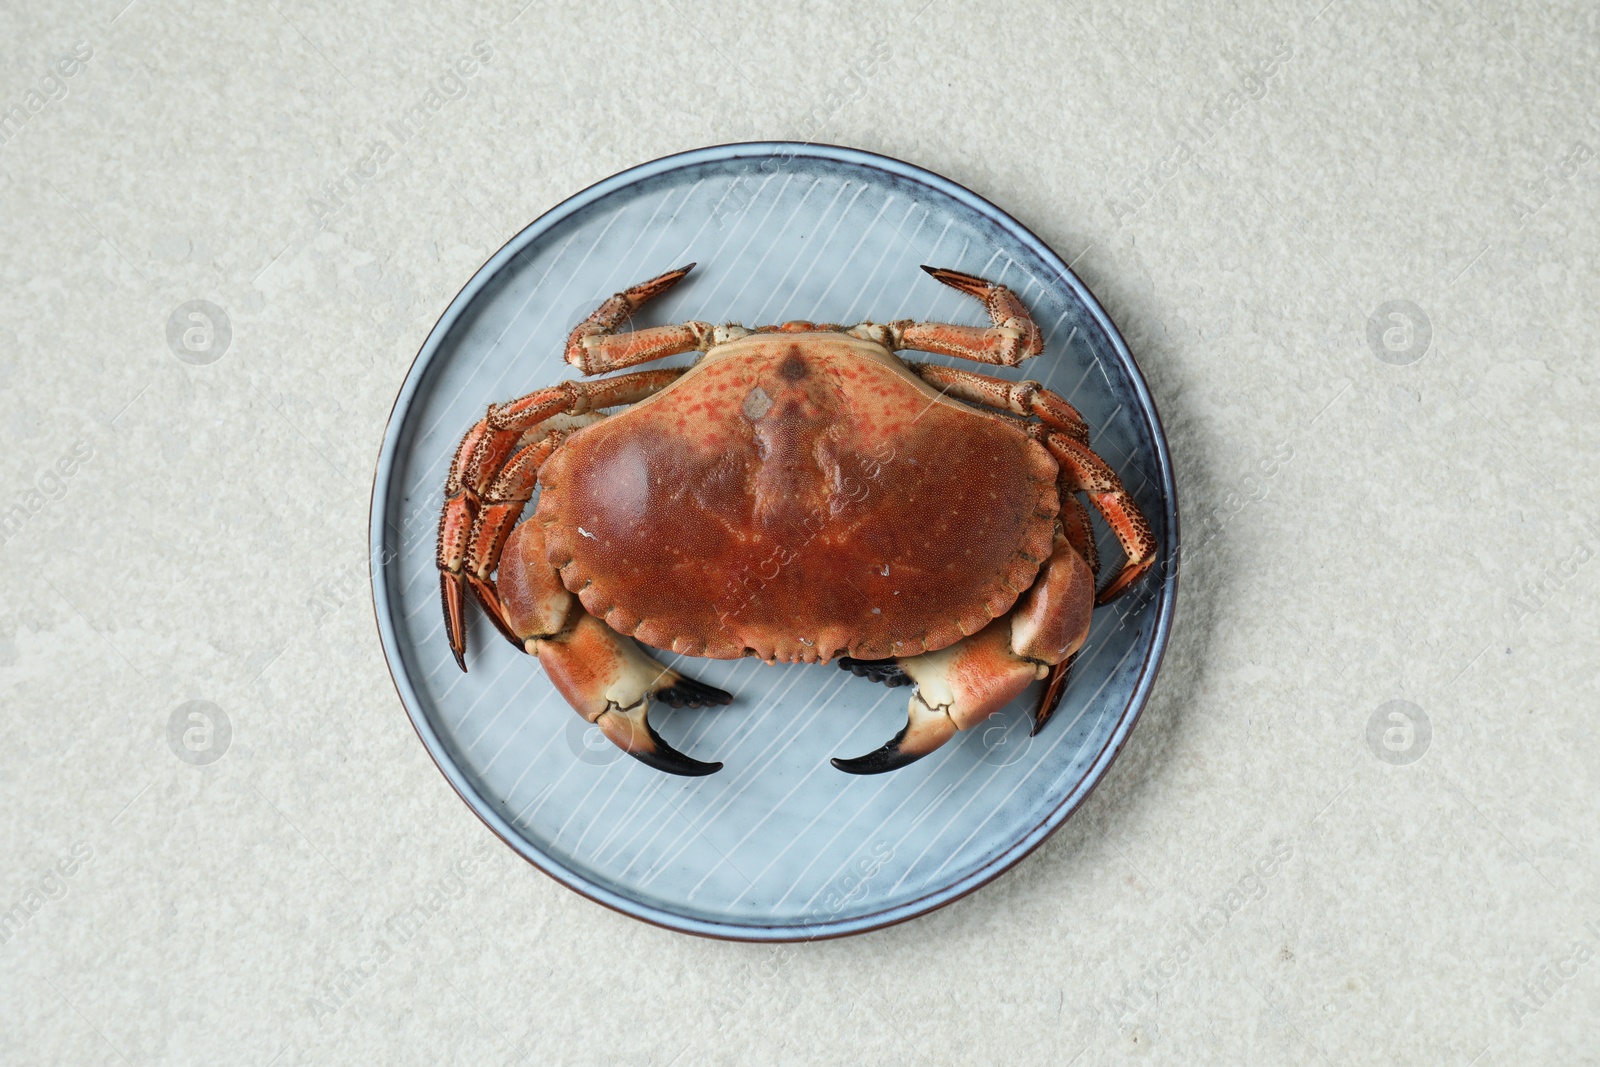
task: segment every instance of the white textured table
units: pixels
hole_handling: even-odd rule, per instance
[[[6,578],[0,596],[0,1062],[11,1063],[1150,1063],[1509,1064],[1594,1062],[1600,1002],[1595,634],[1600,512],[1594,499],[1600,274],[1600,18],[1591,4],[1521,10],[1323,0],[1223,8],[1075,3],[1015,9],[849,3],[760,18],[731,5],[449,4],[337,14],[304,0],[193,7],[164,0],[12,6],[0,16],[0,524]],[[653,929],[578,898],[525,865],[490,836],[433,769],[399,706],[377,647],[364,560],[371,465],[396,386],[435,317],[480,263],[526,222],[577,189],[636,162],[701,144],[775,136],[854,144],[941,171],[1010,210],[1069,258],[1126,332],[1164,415],[1179,476],[1186,548],[1177,627],[1155,695],[1126,752],[1082,813],[1007,877],[938,914],[852,940],[777,948],[702,941]]]

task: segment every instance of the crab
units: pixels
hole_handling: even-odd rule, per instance
[[[1115,472],[1090,448],[1088,424],[1065,398],[1039,384],[898,358],[908,348],[1011,368],[1044,351],[1044,337],[1021,300],[1008,288],[953,270],[922,267],[938,281],[984,302],[991,327],[908,321],[843,326],[794,321],[754,329],[696,321],[620,332],[640,307],[682,281],[691,264],[614,295],[571,331],[563,358],[587,377],[693,351],[703,354],[691,365],[564,382],[491,407],[464,435],[448,471],[437,557],[448,645],[466,671],[467,603],[473,597],[514,646],[534,656],[571,706],[623,751],[657,770],[694,777],[721,769],[673,749],[648,721],[652,702],[681,708],[728,704],[733,696],[657,662],[640,645],[684,656],[837,665],[878,683],[911,686],[907,726],[873,753],[832,762],[840,771],[871,775],[905,766],[980,723],[1040,679],[1046,682],[1033,713],[1033,734],[1050,720],[1090,629],[1092,612],[1138,582],[1156,559],[1156,539]],[[1118,573],[1097,594],[1099,563],[1089,514],[1080,493],[1108,524],[1126,557]],[[519,522],[537,489],[537,508]]]

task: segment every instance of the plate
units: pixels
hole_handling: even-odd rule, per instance
[[[1082,803],[1125,742],[1154,681],[1173,612],[1177,534],[1173,474],[1156,410],[1126,345],[1097,301],[1054,252],[1005,212],[951,181],[903,162],[845,147],[772,142],[702,148],[641,165],[587,188],[529,225],[477,272],[435,325],[402,386],[384,437],[370,514],[374,601],[382,645],[402,702],[431,757],[469,807],[517,853],[576,892],[644,921],[695,934],[763,942],[831,937],[874,929],[930,911],[977,888],[1026,856]],[[434,542],[447,465],[463,432],[489,405],[574,376],[560,358],[568,331],[614,292],[691,261],[697,271],[635,318],[635,327],[695,319],[746,323],[918,319],[987,325],[981,305],[924,275],[919,264],[953,268],[1011,286],[1046,333],[1046,352],[1009,376],[1033,378],[1069,397],[1092,426],[1092,446],[1116,469],[1154,527],[1162,555],[1149,575],[1095,617],[1060,710],[1038,737],[1028,738],[1028,714],[1038,689],[916,764],[888,774],[859,778],[835,770],[827,760],[872,751],[905,724],[907,689],[890,690],[831,666],[688,660],[691,675],[736,694],[725,709],[653,709],[652,722],[677,749],[727,766],[704,779],[663,775],[618,752],[564,703],[534,660],[515,649],[473,608],[466,675],[454,665],[442,627]],[[1097,519],[1103,559],[1122,557]]]

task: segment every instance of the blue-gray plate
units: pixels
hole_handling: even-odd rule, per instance
[[[1173,474],[1159,420],[1144,382],[1113,322],[1064,262],[1021,224],[972,192],[918,167],[854,149],[757,142],[699,149],[638,166],[582,191],[532,223],[489,260],[447,307],[406,377],[387,428],[375,477],[371,521],[374,601],[382,645],[403,704],[432,759],[474,812],[525,859],[575,891],[636,918],[694,934],[763,941],[827,938],[876,928],[936,909],[993,879],[1034,849],[1082,803],[1126,741],[1154,681],[1173,613],[1177,532]],[[636,318],[635,326],[695,319],[744,323],[916,319],[987,324],[979,303],[934,282],[919,264],[960,269],[1012,287],[1046,333],[1046,352],[1018,371],[1068,396],[1092,426],[1092,446],[1115,468],[1151,522],[1162,549],[1156,567],[1118,601],[1098,610],[1062,705],[1043,731],[1030,740],[1028,715],[1038,689],[916,764],[878,777],[849,776],[827,761],[871,751],[905,725],[907,695],[829,666],[661,658],[736,696],[730,707],[653,711],[652,721],[672,744],[697,759],[725,761],[725,770],[702,779],[664,775],[621,754],[569,709],[533,659],[510,646],[474,607],[466,675],[455,667],[442,627],[434,541],[446,469],[462,433],[494,403],[574,376],[560,358],[568,331],[613,292],[694,260],[696,272]],[[1121,552],[1101,524],[1101,556],[1115,566]]]

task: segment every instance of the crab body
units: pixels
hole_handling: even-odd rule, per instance
[[[544,465],[535,522],[543,525],[550,561],[589,614],[653,647],[695,656],[812,662],[844,656],[877,660],[947,647],[1009,609],[1050,554],[1057,511],[1057,463],[1018,426],[943,397],[876,342],[836,332],[757,333],[713,347],[693,369],[644,402],[571,435]]]
[[[855,774],[903,767],[993,713],[1039,679],[1048,682],[1035,714],[1035,732],[1050,718],[1089,628],[1093,606],[1126,590],[1153,562],[1155,539],[1113,471],[1088,447],[1089,429],[1069,402],[1039,386],[937,365],[902,362],[896,351],[911,348],[1010,366],[1043,350],[1042,336],[1015,294],[971,276],[926,268],[935,278],[985,301],[990,328],[907,322],[843,327],[796,322],[753,330],[698,322],[617,333],[637,306],[683,279],[685,267],[615,296],[572,331],[565,358],[590,375],[688,351],[704,353],[692,367],[650,370],[545,388],[495,407],[467,432],[452,464],[440,528],[439,563],[448,637],[463,670],[468,591],[513,644],[535,656],[574,708],[636,759],[677,774],[705,774],[720,768],[674,751],[647,722],[651,699],[681,707],[728,703],[733,697],[660,665],[635,643],[691,656],[838,663],[872,681],[912,686],[907,728],[881,749],[834,765]],[[1097,596],[1095,539],[1080,492],[1108,522],[1127,556],[1119,575]],[[534,514],[518,524],[536,489]]]

